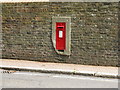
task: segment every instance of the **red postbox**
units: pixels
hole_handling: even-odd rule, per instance
[[[65,44],[66,40],[66,23],[64,22],[56,22],[56,49],[59,50],[65,50],[66,46]]]

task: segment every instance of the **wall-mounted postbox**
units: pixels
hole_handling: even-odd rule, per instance
[[[55,50],[58,54],[65,55],[70,55],[71,51],[70,53],[71,49],[71,18],[69,17],[53,17],[52,20],[52,39],[53,45],[55,49]]]
[[[65,50],[66,46],[65,44],[66,40],[66,23],[64,22],[56,22],[56,49],[59,50]]]

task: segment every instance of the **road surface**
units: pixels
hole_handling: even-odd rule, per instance
[[[2,80],[0,80],[1,81],[2,81],[2,86],[4,88],[118,88],[118,79],[99,78],[97,77],[82,76],[78,75],[71,75],[55,74],[40,73],[30,72],[24,72],[20,71],[22,72],[16,71],[9,71],[3,72],[1,69],[2,79]]]

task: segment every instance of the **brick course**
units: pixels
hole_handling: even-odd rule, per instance
[[[103,3],[104,2],[99,3],[89,2],[90,3],[76,2],[40,2],[38,3],[3,3],[2,6],[2,20],[3,43],[2,58],[24,59],[38,61],[51,62],[72,63],[76,64],[93,65],[114,66],[118,66],[118,3],[112,3],[114,2],[108,3],[109,2]],[[70,56],[58,55],[55,51],[53,47],[52,40],[52,16],[70,16],[71,18],[71,54]]]

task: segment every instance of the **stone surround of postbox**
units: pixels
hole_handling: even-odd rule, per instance
[[[55,50],[58,54],[65,55],[70,55],[71,53],[71,17],[65,17],[62,16],[58,17],[52,17],[52,39],[53,45],[55,49]]]

